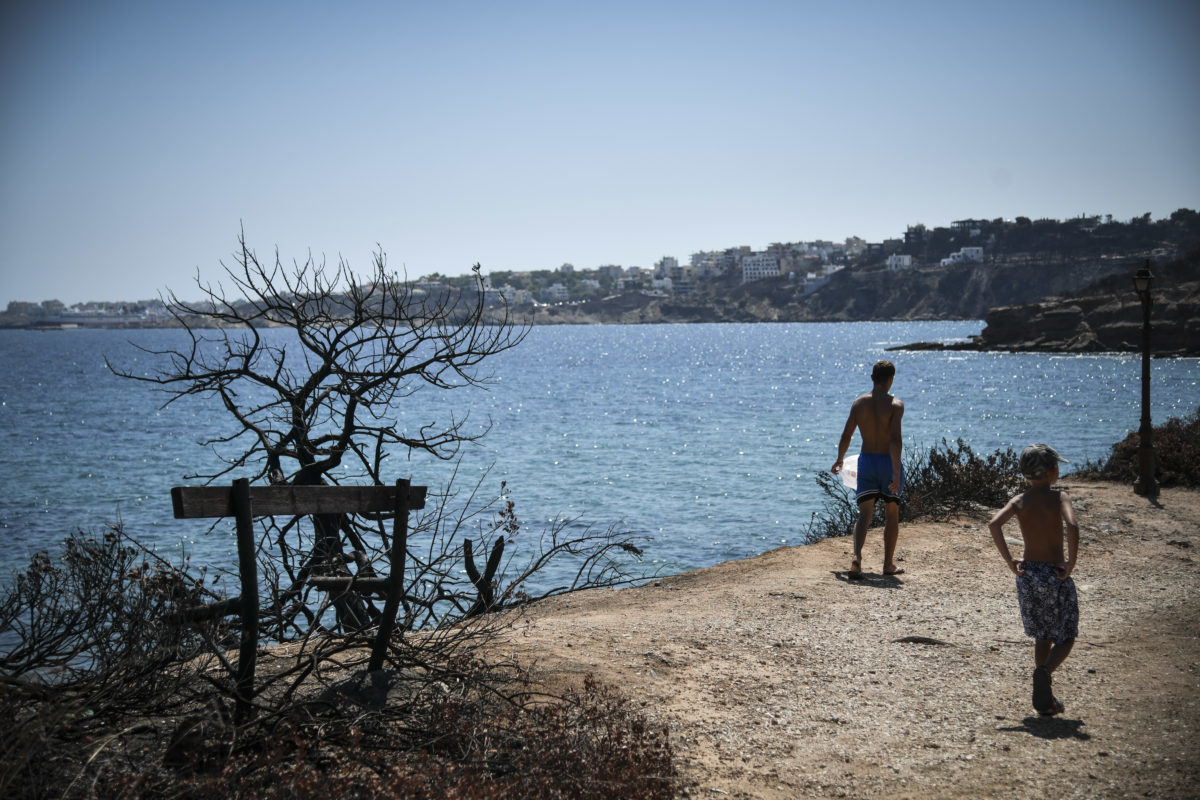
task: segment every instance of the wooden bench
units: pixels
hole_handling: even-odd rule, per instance
[[[242,722],[251,715],[258,639],[258,583],[254,517],[347,514],[394,513],[394,528],[389,554],[390,574],[384,578],[312,577],[308,583],[330,591],[356,586],[385,596],[384,609],[372,647],[369,670],[381,669],[403,594],[409,511],[424,509],[427,487],[411,485],[407,479],[398,480],[394,486],[251,486],[247,479],[236,479],[231,486],[175,487],[170,491],[176,519],[235,517],[241,594],[236,598],[189,611],[191,620],[237,613],[242,618],[237,679],[237,719]]]

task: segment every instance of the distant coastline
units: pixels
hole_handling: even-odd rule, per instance
[[[1067,220],[958,220],[943,229],[911,225],[903,237],[874,244],[851,238],[843,244],[821,241],[774,244],[758,253],[745,246],[692,254],[690,266],[665,256],[652,268],[609,266],[578,270],[568,263],[555,270],[503,271],[455,277],[428,275],[406,284],[413,295],[449,308],[464,298],[533,325],[987,320],[987,326],[968,344],[945,346],[954,349],[1090,352],[1138,350],[1141,311],[1129,277],[1141,265],[1152,265],[1156,280],[1153,349],[1159,355],[1200,355],[1197,330],[1200,287],[1200,213],[1182,208],[1163,221],[1140,217],[1125,223],[1096,215]],[[131,302],[90,302],[68,306],[56,300],[10,302],[0,316],[0,328],[63,330],[82,328],[149,329],[181,327],[178,304],[160,299]],[[188,315],[189,327],[205,327],[209,320]],[[916,342],[912,349],[933,347]]]

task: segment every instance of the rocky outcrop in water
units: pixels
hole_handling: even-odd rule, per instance
[[[985,328],[976,341],[980,349],[1008,351],[1037,351],[1046,350],[1070,352],[1141,351],[1142,305],[1131,292],[1123,296],[1095,296],[1065,299],[1025,306],[1008,306],[994,309],[987,314]],[[1153,353],[1161,355],[1200,355],[1200,282],[1190,286],[1169,290],[1158,297],[1152,309],[1151,348]]]
[[[895,349],[948,349],[1016,352],[1140,352],[1143,309],[1136,295],[1131,289],[1123,292],[1100,293],[1070,298],[1058,298],[1039,303],[995,308],[986,314],[986,328],[969,343],[948,345],[919,343]],[[1159,356],[1200,356],[1200,280],[1154,292],[1151,322],[1151,351]]]

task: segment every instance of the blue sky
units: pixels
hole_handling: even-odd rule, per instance
[[[240,225],[259,255],[303,260],[309,252],[365,270],[377,245],[397,272],[462,274],[478,261],[485,270],[651,265],[662,256],[783,241],[895,238],[910,224],[943,225],[963,217],[1165,216],[1179,207],[1200,208],[1200,5],[1189,0],[953,2],[407,2],[178,3],[99,2],[5,3],[0,22],[0,307],[11,300],[133,300],[167,289],[192,298],[195,275],[216,282],[235,247]]]

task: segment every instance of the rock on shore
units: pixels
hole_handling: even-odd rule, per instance
[[[997,307],[987,313],[983,331],[969,342],[950,344],[920,342],[894,348],[898,350],[956,350],[1022,352],[1140,352],[1143,311],[1140,301],[1132,291],[1097,293],[1079,297],[1057,298],[1038,303]],[[1200,282],[1191,282],[1156,292],[1152,309],[1151,350],[1157,356],[1200,356]]]
[[[1015,351],[1048,350],[1069,352],[1140,351],[1143,310],[1137,297],[1126,291],[1123,295],[1113,294],[1061,299],[1030,305],[995,308],[987,314],[985,327],[976,342],[981,349]],[[1200,355],[1200,282],[1166,290],[1156,297],[1152,310],[1151,351],[1158,355]]]

